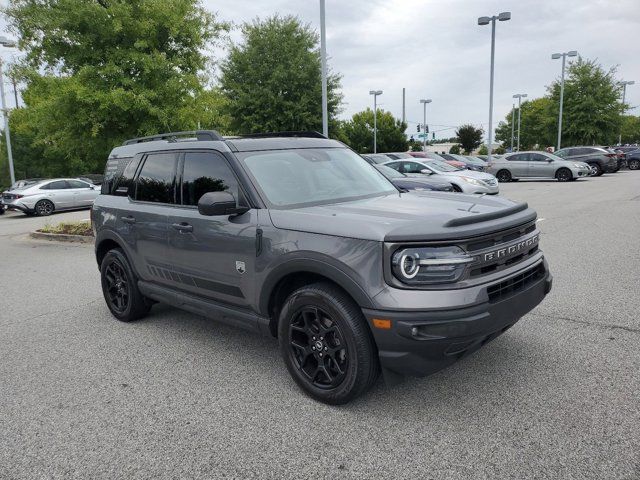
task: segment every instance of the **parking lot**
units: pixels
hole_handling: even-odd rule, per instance
[[[624,170],[616,174],[568,183],[523,181],[500,185],[502,196],[527,202],[538,211],[541,242],[554,276],[554,289],[541,305],[502,336],[473,355],[435,375],[387,388],[381,380],[369,394],[344,407],[332,407],[310,400],[297,389],[281,361],[275,340],[249,334],[158,304],[147,319],[129,325],[115,321],[105,306],[92,246],[32,240],[26,234],[45,223],[89,218],[88,211],[59,214],[44,219],[9,213],[0,218],[0,270],[3,274],[0,317],[0,478],[154,478],[160,476],[175,478],[512,478],[636,479],[640,477],[640,213],[640,173]]]

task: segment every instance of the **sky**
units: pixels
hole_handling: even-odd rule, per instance
[[[400,117],[402,113],[402,87],[406,88],[406,116],[409,133],[414,132],[423,115],[421,97],[434,100],[427,106],[427,122],[440,138],[454,136],[455,126],[468,123],[488,129],[491,26],[478,26],[476,18],[511,11],[511,21],[496,23],[494,103],[494,127],[511,110],[513,93],[525,93],[534,98],[544,95],[546,86],[560,75],[561,61],[551,59],[551,53],[577,50],[584,58],[597,59],[605,68],[618,65],[618,78],[638,81],[627,89],[627,102],[634,108],[631,112],[640,115],[640,0],[342,0],[326,0],[327,51],[330,69],[341,74],[344,100],[342,119],[373,105],[368,91],[375,89],[385,92],[378,98],[378,106]],[[203,5],[220,19],[240,24],[258,17],[262,18],[275,14],[294,15],[319,30],[319,0],[202,0]],[[5,31],[6,21],[0,18],[0,35]],[[0,55],[7,61],[13,53],[5,51]],[[236,31],[230,38],[240,39]]]

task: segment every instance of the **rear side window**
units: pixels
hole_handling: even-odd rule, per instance
[[[231,192],[238,201],[239,197],[239,191],[238,182],[230,167],[224,158],[219,154],[212,152],[185,152],[181,189],[182,204],[193,206],[197,205],[199,200],[204,194],[209,192],[226,191]]]
[[[176,154],[172,153],[157,153],[147,155],[136,182],[135,200],[142,201],[160,203],[174,203],[174,187]]]
[[[67,182],[63,180],[58,180],[60,181],[55,181],[51,182],[48,184],[41,187],[41,189],[52,190],[66,189],[69,188]]]
[[[131,163],[133,157],[124,157],[120,158],[109,158],[105,166],[104,176],[101,188],[101,194],[114,194],[125,170]],[[132,180],[135,169],[134,169],[129,180]]]
[[[68,183],[70,188],[88,188],[91,186],[85,182],[77,180],[68,180],[67,183]]]

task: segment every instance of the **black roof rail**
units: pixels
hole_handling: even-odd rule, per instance
[[[164,140],[170,141],[177,141],[177,137],[191,137],[195,136],[197,141],[222,141],[223,137],[215,130],[197,130],[191,131],[172,132],[137,138],[126,140],[122,145],[130,145],[139,143]]]
[[[243,134],[228,138],[258,138],[281,137],[293,137],[316,138],[320,138],[324,139],[328,138],[321,133],[314,131],[284,131],[280,132],[262,133]]]

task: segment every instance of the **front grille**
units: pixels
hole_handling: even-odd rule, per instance
[[[543,264],[541,264],[524,271],[524,272],[499,283],[491,286],[487,290],[490,303],[494,303],[508,298],[523,290],[530,285],[543,278],[546,272]]]

